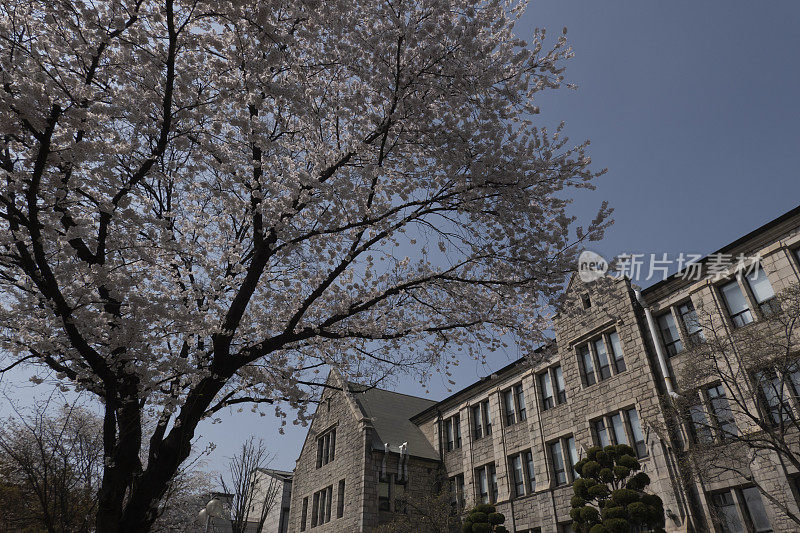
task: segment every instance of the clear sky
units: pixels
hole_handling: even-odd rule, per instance
[[[615,222],[605,240],[592,248],[607,257],[622,253],[710,253],[800,203],[800,31],[800,3],[795,0],[748,1],[534,0],[517,30],[525,38],[535,26],[547,28],[554,40],[565,25],[576,56],[567,65],[566,77],[580,89],[555,91],[538,99],[543,122],[553,125],[564,119],[570,137],[577,142],[588,137],[592,142],[590,153],[598,168],[608,167],[609,172],[598,181],[598,190],[578,196],[573,213],[585,220],[592,218],[604,198],[615,208]],[[203,423],[197,431],[218,446],[207,462],[210,469],[218,468],[251,433],[263,438],[276,455],[272,467],[292,469],[306,432],[304,428],[292,427],[282,436],[273,416],[261,417],[247,412],[224,416],[220,424]],[[485,368],[474,362],[464,362],[455,375],[458,389],[517,358],[517,353],[497,354]],[[425,395],[426,388],[412,381],[400,379],[393,387],[405,393]],[[435,379],[427,389],[432,400],[448,395],[442,379]]]

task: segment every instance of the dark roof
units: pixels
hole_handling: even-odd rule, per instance
[[[407,442],[407,451],[409,455],[421,458],[439,460],[439,454],[423,434],[419,427],[411,422],[410,418],[416,414],[436,404],[436,402],[431,400],[376,388],[369,388],[362,385],[350,383],[349,386],[353,396],[366,417],[370,418],[375,429],[373,440],[373,449],[384,450],[384,443],[388,443],[390,451],[399,453],[399,446]]]
[[[703,263],[707,261],[709,257],[727,253],[739,247],[763,233],[764,233],[795,217],[800,216],[800,206],[798,206],[770,221],[712,253],[708,254],[698,261],[698,263]],[[681,270],[662,280],[655,283],[642,290],[642,294],[648,294],[656,291],[673,281],[680,278]]]
[[[420,420],[433,412],[438,408],[456,398],[463,395],[472,393],[474,389],[484,386],[492,380],[497,378],[504,374],[509,373],[520,366],[524,366],[528,364],[525,357],[521,357],[511,363],[487,376],[486,376],[466,387],[459,390],[442,400],[424,410],[419,412],[411,418],[415,421]],[[535,354],[543,351],[546,346],[541,346],[535,350]]]

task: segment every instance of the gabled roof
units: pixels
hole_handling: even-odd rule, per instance
[[[375,430],[372,445],[375,450],[384,450],[384,443],[388,443],[390,451],[399,453],[399,446],[407,442],[407,451],[409,455],[421,458],[436,460],[440,459],[439,453],[427,439],[418,426],[411,422],[410,418],[436,404],[437,402],[423,398],[408,395],[376,388],[370,388],[360,384],[350,383],[349,387],[353,397],[366,417],[370,419]]]

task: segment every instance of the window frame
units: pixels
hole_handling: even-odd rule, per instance
[[[747,326],[755,321],[754,314],[748,296],[747,292],[740,281],[738,274],[737,276],[718,285],[717,288],[727,312],[727,318],[731,325],[736,329]],[[737,288],[745,304],[744,309],[734,313],[729,300],[725,291],[726,287],[735,287]]]
[[[344,509],[345,503],[344,496],[346,487],[345,486],[345,479],[341,479],[338,483],[338,488],[337,511],[337,519],[342,518],[344,514]]]
[[[491,420],[489,399],[488,398],[470,406],[470,411],[472,419],[473,440],[478,440],[482,438],[490,436],[492,433],[492,424]],[[480,417],[475,417],[477,412]]]
[[[548,442],[546,446],[551,477],[551,486],[552,488],[568,485],[574,482],[577,474],[574,470],[573,457],[568,445],[568,442],[571,438],[575,446],[574,435],[563,435],[558,439]],[[556,457],[560,458],[562,464],[560,469],[556,463]],[[560,481],[563,473],[564,482]],[[577,459],[577,448],[575,455]],[[554,453],[558,450],[558,454]]]
[[[317,451],[316,468],[319,469],[335,460],[336,432],[338,424],[329,427],[318,435],[316,440],[317,444]]]
[[[775,531],[771,523],[764,504],[764,500],[759,489],[753,485],[741,485],[714,491],[708,494],[708,499],[715,514],[713,522],[715,529],[727,530],[728,517],[733,517],[738,521],[738,525],[742,530],[754,533],[771,533]],[[756,501],[747,497],[746,491],[756,495],[758,504],[764,519],[767,523],[768,529],[756,528],[752,504]],[[730,507],[733,513],[729,514],[722,510],[721,507]],[[720,500],[725,500],[724,505],[720,505]]]
[[[591,341],[578,346],[578,354],[582,380],[584,387],[590,387],[594,385],[598,382],[595,372],[596,372],[593,357],[591,346]],[[587,368],[587,362],[591,364],[591,369]]]
[[[613,359],[615,374],[617,374],[627,371],[627,366],[624,357],[624,350],[622,346],[622,342],[618,331],[616,329],[606,333],[608,340],[608,344],[607,346],[611,351],[613,355]],[[612,336],[616,336],[618,347],[619,345],[619,354],[617,354],[617,348],[615,348]]]
[[[785,376],[773,368],[765,368],[752,373],[758,395],[757,401],[764,417],[764,421],[773,427],[777,427],[793,420],[794,414],[791,401],[793,382],[792,374]],[[772,398],[776,401],[771,401],[765,385],[771,386],[774,394]]]
[[[504,422],[506,426],[511,426],[517,423],[517,413],[516,404],[513,387],[503,390],[501,394],[504,418]]]
[[[656,316],[656,319],[662,343],[667,352],[668,358],[677,355],[685,350],[685,346],[682,337],[679,324],[671,308]],[[666,339],[668,334],[671,340]]]
[[[613,377],[627,370],[621,340],[617,329],[609,329],[575,345],[575,351],[583,387],[587,388]],[[618,351],[612,340],[612,335],[617,339]],[[591,364],[591,369],[587,369],[587,364]],[[602,346],[602,353],[597,347]]]
[[[499,495],[497,483],[496,466],[494,461],[483,465],[475,469],[477,480],[478,478],[478,483],[476,483],[477,496],[476,500],[482,503],[495,504],[499,499]],[[482,492],[482,475],[484,480],[485,480],[487,493]],[[483,499],[485,493],[487,498],[485,503]]]
[[[448,452],[461,448],[462,442],[460,419],[460,413],[457,413],[444,419],[443,423],[444,427],[445,443],[445,450]]]
[[[465,478],[463,473],[454,475],[448,479],[450,484],[451,498],[451,506],[457,512],[464,509],[466,504],[465,493]]]
[[[508,456],[509,474],[509,494],[512,499],[516,498],[520,498],[532,495],[535,491],[535,472],[532,470],[536,467],[533,461],[532,449],[523,449]],[[517,470],[513,463],[517,460],[519,461],[519,467],[520,479],[517,479]],[[522,492],[518,491],[520,486],[522,487]]]
[[[743,273],[742,278],[747,288],[748,296],[751,296],[753,301],[757,307],[759,316],[762,317],[769,317],[778,311],[776,294],[772,283],[762,265],[759,263],[749,268],[747,273]],[[763,275],[762,281],[766,283],[771,293],[769,297],[762,299],[758,296],[754,283],[758,283],[754,280],[752,275],[759,273]]]
[[[596,445],[602,447],[609,445],[626,444],[632,448],[638,458],[642,459],[649,456],[645,435],[638,409],[634,406],[629,405],[607,413],[590,421],[593,440]],[[634,423],[631,412],[635,413],[637,426],[642,439],[637,439]],[[602,433],[609,444],[603,444],[599,427],[602,423]],[[618,417],[619,425],[615,425],[613,420]],[[620,437],[625,438],[623,442]]]

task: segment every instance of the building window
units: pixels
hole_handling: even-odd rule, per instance
[[[792,415],[791,407],[785,394],[783,385],[784,379],[773,370],[765,370],[755,373],[755,379],[758,385],[759,394],[759,398],[763,411],[767,413],[769,417],[769,422],[775,425],[779,425],[786,422],[791,419]]]
[[[590,386],[599,381],[607,379],[614,374],[624,371],[626,367],[617,331],[612,331],[578,347],[579,364],[584,386]]]
[[[598,361],[598,370],[600,375],[599,379],[601,380],[608,379],[611,375],[611,367],[606,349],[605,340],[601,338],[594,341],[594,346]]]
[[[556,404],[563,404],[567,400],[566,395],[565,384],[563,376],[562,367],[559,365],[549,369],[538,375],[538,381],[541,393],[542,401],[542,409],[547,410],[551,408]],[[553,389],[553,385],[555,385],[555,395]]]
[[[611,423],[610,428],[616,445],[617,444],[629,444],[628,438],[625,429],[622,414],[618,412],[618,413],[613,414],[610,418]]]
[[[567,399],[566,395],[565,384],[563,376],[562,367],[559,365],[552,369],[555,384],[556,392],[556,403],[561,404],[566,403]]]
[[[446,447],[448,451],[461,447],[462,442],[461,438],[460,421],[460,415],[457,414],[449,418],[444,421],[445,428],[446,440]]]
[[[476,469],[476,476],[478,480],[478,500],[482,503],[495,503],[498,499],[498,491],[495,465],[493,462]]]
[[[575,441],[573,436],[568,436],[553,442],[548,445],[553,476],[552,479],[554,486],[559,486],[574,481],[578,476],[574,470],[574,466],[577,462],[577,451],[575,445]]]
[[[713,442],[713,437],[709,423],[702,403],[696,402],[688,408],[689,416],[691,420],[690,431],[690,435],[692,443],[707,444]]]
[[[449,479],[451,494],[451,504],[455,512],[457,513],[464,509],[465,505],[465,483],[463,474],[459,474]]]
[[[732,493],[729,490],[724,492],[713,494],[710,499],[716,511],[718,521],[723,531],[731,533],[736,532],[745,532],[737,506]]]
[[[517,497],[525,495],[526,487],[523,463],[523,459],[521,454],[515,454],[509,459],[511,473],[512,487],[512,494]]]
[[[618,332],[614,331],[614,332],[609,333],[608,337],[612,354],[614,361],[615,369],[616,373],[620,373],[626,370],[626,366],[624,358],[623,352]]]
[[[634,442],[634,448],[638,458],[644,457],[648,455],[646,447],[645,437],[642,429],[640,420],[636,409],[632,408],[625,410],[626,415]]]
[[[596,380],[592,355],[588,345],[582,345],[578,350],[580,359],[583,382],[585,386],[590,386],[596,383]]]
[[[476,440],[486,436],[491,435],[492,426],[489,409],[489,401],[487,400],[472,407],[472,412],[474,436]]]
[[[317,460],[316,467],[319,468],[334,460],[335,454],[336,432],[336,427],[333,427],[325,432],[317,438]]]
[[[311,528],[329,522],[331,517],[331,510],[333,486],[331,485],[315,493],[313,497],[313,504],[311,524]]]
[[[551,409],[554,405],[554,397],[551,382],[550,371],[546,371],[538,375],[539,386],[541,393],[543,410]]]
[[[778,310],[773,288],[766,274],[759,264],[745,277],[745,278],[758,305],[761,311],[764,316],[769,316]]]
[[[716,512],[716,522],[723,532],[737,533],[741,532],[768,533],[773,531],[763,504],[761,495],[756,487],[738,488],[728,489],[710,495],[710,500]]]
[[[635,408],[628,408],[605,416],[592,422],[594,432],[597,445],[603,447],[614,444],[623,444],[630,445],[629,434],[633,439],[633,447],[637,456],[641,458],[648,456],[644,434],[638,414]]]
[[[737,435],[737,430],[730,407],[723,388],[721,384],[706,388],[706,394],[709,402],[710,412],[712,416],[714,424],[720,432],[719,438],[725,438],[726,435]]]
[[[675,355],[683,350],[683,344],[681,340],[678,328],[671,311],[659,315],[657,320],[665,348],[669,356]]]
[[[337,514],[337,518],[342,518],[344,513],[344,507],[345,501],[344,497],[345,491],[345,480],[343,479],[339,481],[338,488]]]
[[[524,391],[522,384],[520,383],[514,387],[515,397],[517,410],[518,420],[521,421],[527,421],[527,414]]]
[[[578,461],[577,451],[574,437],[570,436],[565,440],[566,446],[568,453],[568,458],[570,463],[572,475],[572,480],[576,479],[580,476],[574,468]]]
[[[734,326],[738,328],[753,322],[753,317],[745,297],[737,280],[734,280],[720,287],[720,291],[727,307],[730,319]]]
[[[509,389],[503,392],[503,401],[505,412],[505,420],[507,427],[516,423],[516,412],[513,389]]]
[[[591,301],[590,297],[588,293],[584,293],[581,297],[582,304],[584,309],[587,309],[591,307]]]
[[[691,422],[690,427],[690,435],[692,443],[698,443],[703,444],[713,442],[713,439],[705,412],[701,403],[695,403],[688,408],[689,415]]]
[[[301,518],[300,531],[305,531],[306,527],[308,510],[308,496],[303,499],[302,505]]]
[[[503,404],[505,412],[505,421],[507,426],[513,425],[518,421],[525,421],[527,418],[524,391],[521,383],[503,392]]]
[[[596,442],[600,447],[605,447],[611,445],[611,443],[605,423],[605,419],[601,418],[594,421],[592,424],[595,436]]]
[[[677,310],[683,327],[687,334],[689,344],[693,345],[701,343],[705,341],[705,337],[702,329],[700,325],[696,311],[691,301],[687,301],[678,305]]]
[[[509,462],[511,489],[511,494],[515,497],[519,497],[532,494],[535,488],[535,477],[532,453],[529,449],[509,456]]]
[[[326,488],[326,497],[325,520],[325,524],[331,520],[333,496],[333,486],[331,485]]]
[[[379,479],[378,488],[378,505],[379,511],[391,511],[391,475]]]

